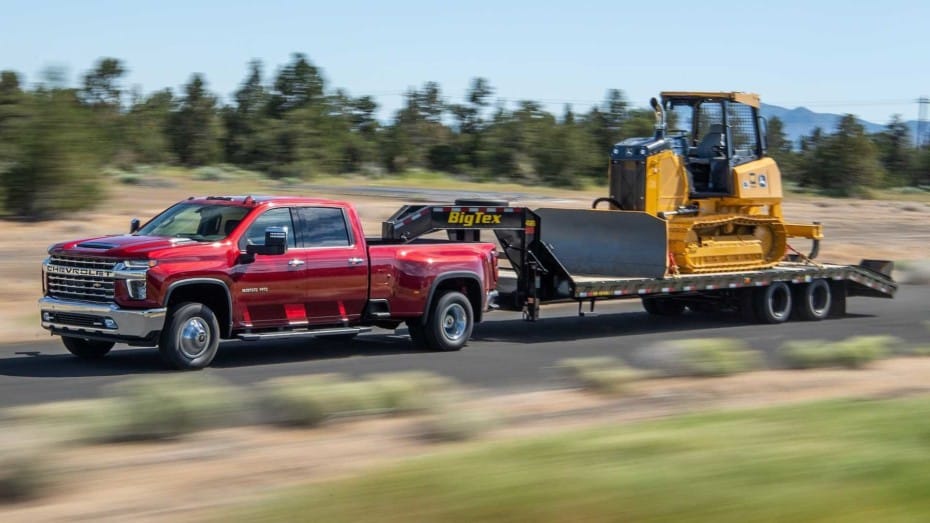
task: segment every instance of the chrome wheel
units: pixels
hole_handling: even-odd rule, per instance
[[[454,342],[458,341],[464,336],[467,329],[468,320],[466,311],[462,306],[457,303],[453,303],[448,306],[443,313],[442,326],[443,336],[448,340]]]
[[[182,353],[187,357],[193,359],[202,355],[210,345],[211,341],[211,336],[209,328],[206,322],[202,318],[196,317],[188,320],[181,330],[179,342],[179,347]]]

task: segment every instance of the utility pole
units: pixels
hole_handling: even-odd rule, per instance
[[[918,107],[918,117],[915,141],[916,146],[919,148],[926,145],[930,145],[930,121],[928,121],[928,108],[930,108],[930,97],[926,96],[923,96],[917,99]]]

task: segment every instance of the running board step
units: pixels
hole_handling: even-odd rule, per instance
[[[238,338],[244,341],[252,341],[298,337],[321,337],[367,333],[371,331],[371,327],[349,327],[345,328],[336,328],[309,330],[276,331],[272,332],[254,333],[243,333],[238,335]]]

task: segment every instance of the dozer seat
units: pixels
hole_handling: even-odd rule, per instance
[[[724,146],[723,139],[723,126],[720,124],[712,124],[709,128],[708,133],[704,136],[699,144],[693,149],[689,155],[689,161],[693,163],[709,164],[711,159],[720,156],[719,149]]]
[[[726,156],[721,152],[725,148],[723,127],[721,124],[711,124],[708,131],[697,146],[689,154],[687,171],[691,190],[691,196],[696,198],[725,195],[730,193],[728,180],[729,166]]]

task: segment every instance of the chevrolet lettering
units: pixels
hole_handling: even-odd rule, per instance
[[[46,272],[78,276],[82,276],[106,278],[114,278],[115,274],[113,271],[75,267],[51,265],[46,265]]]

